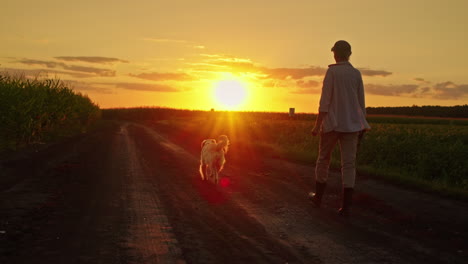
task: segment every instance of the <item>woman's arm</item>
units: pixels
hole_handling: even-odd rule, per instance
[[[319,113],[316,120],[314,127],[312,130],[312,134],[313,136],[317,136],[320,131],[321,126],[324,118],[327,114],[327,112],[319,112]]]

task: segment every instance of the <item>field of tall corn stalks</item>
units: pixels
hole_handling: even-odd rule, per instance
[[[4,75],[0,74],[0,150],[17,149],[23,146],[44,141],[61,135],[74,133],[85,130],[94,121],[100,117],[100,108],[95,104],[86,96],[76,92],[71,89],[63,82],[59,80],[49,79],[29,79],[24,77]]]
[[[357,167],[360,174],[374,175],[394,181],[442,191],[461,193],[468,198],[468,120],[414,118],[371,116],[367,117],[373,129],[366,133],[358,151]],[[167,132],[167,135],[196,150],[203,138],[215,138],[221,134],[229,135],[231,142],[231,160],[236,151],[243,152],[239,161],[243,158],[254,158],[245,153],[246,149],[253,151],[258,155],[276,157],[314,165],[318,152],[319,138],[310,134],[316,116],[312,114],[300,114],[291,118],[285,113],[235,112],[213,112],[152,108],[134,108],[132,109],[111,109],[103,110],[103,117],[145,122]],[[332,167],[339,170],[339,149],[337,145],[332,158]]]

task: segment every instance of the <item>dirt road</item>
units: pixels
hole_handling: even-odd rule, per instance
[[[198,152],[183,148],[181,142],[171,141],[160,131],[137,124],[121,123],[107,125],[91,133],[54,145],[1,158],[0,173],[0,263],[464,263],[468,255],[468,204],[398,187],[364,177],[358,177],[352,218],[348,220],[340,219],[335,212],[339,205],[340,180],[337,171],[332,174],[322,210],[314,209],[307,200],[306,193],[313,189],[313,167],[300,165],[277,159],[258,159],[241,165],[230,161],[239,159],[234,140],[229,153],[221,187],[202,182],[198,174]]]

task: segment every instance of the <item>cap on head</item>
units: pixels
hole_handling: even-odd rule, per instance
[[[343,40],[338,40],[334,45],[331,50],[332,51],[336,54],[334,55],[340,58],[349,59],[350,55],[352,54],[351,50],[351,46],[348,42]]]
[[[340,40],[336,42],[332,48],[331,51],[338,52],[342,52],[351,53],[351,45],[346,41],[344,40]]]

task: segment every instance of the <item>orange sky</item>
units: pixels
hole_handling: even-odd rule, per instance
[[[233,109],[253,111],[287,111],[289,107],[295,107],[297,112],[317,112],[321,83],[328,64],[334,63],[330,48],[336,40],[345,39],[351,43],[353,51],[350,62],[362,72],[365,84],[367,106],[450,105],[468,104],[468,37],[466,33],[468,1],[401,1],[331,1],[298,0],[288,1],[240,0],[236,1],[206,0],[195,1],[185,0],[162,1],[152,0],[124,1],[83,0],[77,1],[42,0],[18,0],[3,2],[0,20],[0,70],[24,75],[57,77],[67,82],[76,90],[87,94],[102,107],[163,106],[186,109]],[[224,80],[235,80],[243,85],[247,96],[238,107],[225,105],[215,95],[215,84]]]

